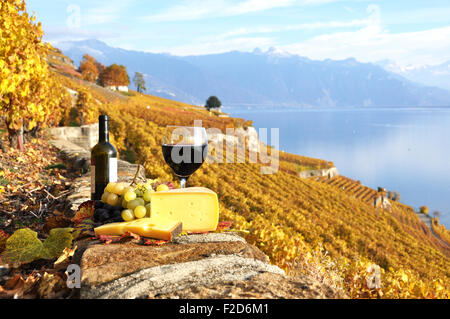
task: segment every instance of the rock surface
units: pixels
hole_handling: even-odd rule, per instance
[[[244,239],[235,234],[213,234],[182,236],[175,242],[159,246],[143,246],[131,243],[125,244],[92,244],[82,253],[81,260],[82,279],[81,298],[97,299],[110,298],[276,298],[346,298],[343,292],[306,277],[296,278],[289,277],[279,268],[269,263],[267,256],[255,247],[246,243]]]
[[[267,272],[284,275],[284,271],[275,266],[268,263],[268,258],[257,248],[248,244],[239,236],[230,234],[210,234],[182,236],[178,241],[160,246],[142,246],[131,243],[127,244],[113,244],[109,245],[95,244],[87,247],[81,258],[82,281],[81,298],[136,298],[174,292],[181,289],[210,284],[218,284],[224,281],[245,280],[259,273]]]
[[[160,246],[143,246],[131,244],[94,245],[90,247],[84,252],[81,263],[83,274],[83,282],[89,285],[96,285],[114,280],[142,269],[169,264],[197,261],[209,257],[217,255],[234,255],[258,260],[264,263],[268,262],[267,257],[260,251],[254,247],[240,241],[222,241],[220,242],[195,242],[179,244],[173,243]],[[185,237],[193,237],[194,235]]]
[[[325,299],[336,298],[343,299],[347,296],[339,289],[329,287],[306,277],[296,278],[291,278],[278,274],[267,272],[263,272],[255,275],[247,280],[241,280],[231,281],[208,285],[192,287],[176,291],[172,293],[158,295],[157,298],[184,299],[244,299],[248,298],[253,299]],[[150,295],[149,298],[156,298]]]

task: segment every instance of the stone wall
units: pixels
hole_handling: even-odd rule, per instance
[[[99,135],[99,129],[98,124],[92,124],[79,127],[62,127],[52,128],[48,130],[54,139],[62,140],[66,140],[83,148],[89,150],[98,143]]]
[[[305,178],[323,176],[328,176],[328,178],[331,178],[339,175],[338,169],[335,167],[333,167],[328,169],[314,170],[302,171],[299,173],[299,177],[301,178]]]
[[[99,135],[98,130],[98,124],[92,124],[79,127],[58,127],[49,129],[50,133],[54,139],[62,140],[66,140],[79,146],[86,149],[90,149],[97,144]],[[208,136],[209,142],[214,144],[219,143],[234,145],[241,143],[243,146],[245,142],[249,150],[250,151],[259,152],[260,144],[257,131],[252,127],[248,127],[247,129],[239,128],[234,130],[233,134],[226,135],[221,133],[217,134],[209,133]]]

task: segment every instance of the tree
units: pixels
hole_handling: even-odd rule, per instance
[[[126,67],[122,65],[113,64],[113,65],[106,67],[102,73],[100,75],[100,81],[101,85],[106,86],[128,86],[130,82],[129,76],[128,76]]]
[[[212,109],[216,109],[221,107],[222,105],[221,101],[215,96],[210,96],[206,102],[205,108],[209,111]]]
[[[133,83],[134,83],[136,87],[138,92],[141,93],[145,92],[146,90],[146,85],[143,74],[139,72],[136,72],[133,79]]]
[[[80,125],[82,126],[86,124],[91,123],[95,119],[97,114],[93,105],[92,98],[90,94],[86,89],[82,88],[80,88],[78,92],[78,98],[77,96],[76,106],[80,120]]]
[[[429,212],[429,208],[426,206],[421,206],[420,209],[420,213],[423,213],[421,214],[427,215]]]
[[[1,0],[0,5],[0,114],[4,115],[11,146],[16,146],[23,151],[23,135],[24,129],[31,130],[37,126],[45,123],[53,108],[59,104],[59,97],[51,87],[59,85],[52,82],[48,66],[45,60],[49,47],[42,42],[43,31],[40,23],[36,23],[35,17],[27,14],[25,0]]]
[[[79,71],[82,74],[82,78],[87,81],[91,82],[95,82],[97,79],[99,75],[99,71],[97,65],[97,61],[92,57],[87,54],[83,55],[83,59],[80,64]]]
[[[395,191],[389,191],[387,194],[388,199],[390,199],[394,201],[399,202],[401,201],[401,196],[399,192]]]
[[[438,219],[440,218],[442,214],[440,214],[442,213],[438,211],[434,211],[433,214],[434,217]]]

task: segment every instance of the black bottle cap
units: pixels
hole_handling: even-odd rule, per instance
[[[109,121],[109,119],[108,115],[100,115],[99,118],[99,122],[105,122]]]

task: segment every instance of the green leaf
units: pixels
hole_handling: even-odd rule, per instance
[[[65,248],[71,248],[74,237],[73,228],[56,228],[51,230],[49,236],[43,243],[43,247],[41,255],[41,258],[48,259],[58,258]]]
[[[43,249],[43,245],[41,241],[37,238],[37,233],[28,228],[15,231],[14,234],[9,237],[6,242],[6,246],[4,251],[1,255],[2,261],[15,266],[19,266],[20,264],[27,263],[31,262],[39,258],[41,254]]]

